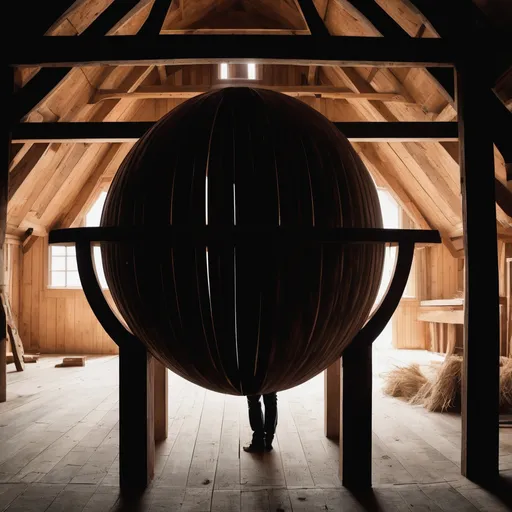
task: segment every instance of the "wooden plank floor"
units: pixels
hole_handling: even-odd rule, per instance
[[[434,414],[381,395],[379,375],[396,359],[416,358],[427,353],[401,351],[394,353],[381,352],[376,356],[373,467],[374,491],[371,496],[357,497],[341,487],[338,477],[338,445],[323,436],[323,379],[320,375],[302,386],[278,394],[279,420],[275,451],[259,456],[246,454],[240,447],[250,439],[245,399],[206,391],[172,374],[169,380],[169,438],[157,448],[156,479],[139,504],[121,503],[118,491],[118,428],[117,357],[89,357],[84,368],[54,368],[60,357],[42,357],[38,364],[26,365],[26,372],[16,373],[12,364],[8,368],[8,401],[0,405],[0,511],[58,512],[138,510],[154,512],[171,511],[342,511],[376,510],[393,511],[509,511],[504,502],[460,476],[460,416]],[[512,430],[501,429],[501,471],[507,481],[512,477]]]

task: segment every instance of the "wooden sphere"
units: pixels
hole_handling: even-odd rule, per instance
[[[384,255],[383,244],[334,245],[310,244],[280,246],[258,241],[233,246],[212,242],[208,248],[182,245],[173,248],[157,237],[149,244],[102,242],[102,256],[106,278],[115,303],[132,332],[146,344],[151,353],[173,371],[196,384],[223,393],[249,395],[283,390],[304,382],[337,360],[368,318],[380,285]],[[370,228],[383,227],[378,196],[370,174],[345,137],[323,116],[300,101],[272,91],[249,88],[226,88],[192,98],[170,112],[136,143],[118,171],[108,193],[102,216],[101,226],[176,226],[193,229],[207,224],[212,227],[251,226],[301,228],[321,227]]]

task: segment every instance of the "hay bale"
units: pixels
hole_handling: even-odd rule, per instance
[[[409,400],[409,404],[414,405],[424,405],[431,395],[434,384],[434,381],[429,380],[424,383],[418,391],[415,396],[414,396]]]
[[[382,391],[389,396],[411,400],[426,383],[428,383],[428,380],[421,371],[418,364],[412,364],[403,368],[398,367],[384,375],[385,383]]]
[[[512,358],[501,358],[500,377],[500,408],[505,409],[512,407]]]
[[[425,407],[430,411],[436,411],[441,412],[449,410],[454,410],[460,408],[462,365],[462,357],[453,355],[446,358],[443,364],[440,368],[437,378],[432,388],[430,395],[425,401]]]

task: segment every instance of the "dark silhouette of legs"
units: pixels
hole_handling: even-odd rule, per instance
[[[249,452],[262,452],[264,449],[264,422],[260,399],[262,395],[252,395],[247,397],[249,416],[249,421],[253,433],[251,445],[243,447],[244,451]]]
[[[260,399],[262,395],[255,395],[247,396],[249,415],[249,421],[253,433],[251,445],[243,447],[244,451],[249,452],[261,452],[265,450],[269,451],[272,450],[272,444],[274,437],[277,424],[277,397],[276,393],[263,394],[263,399],[265,407],[265,416],[263,416]]]
[[[265,449],[268,451],[272,450],[272,444],[274,437],[277,424],[278,415],[277,406],[277,394],[275,393],[271,393],[263,395],[263,399],[265,407],[265,419],[264,423],[265,439]]]

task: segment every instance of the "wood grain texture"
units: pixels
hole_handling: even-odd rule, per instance
[[[30,250],[22,256],[22,297],[20,302],[18,326],[25,350],[36,350],[42,353],[86,354],[118,354],[118,347],[106,333],[94,316],[82,289],[68,289],[48,288],[48,247],[47,238],[38,237]],[[62,314],[66,310],[75,314]],[[62,309],[57,309],[57,301]],[[105,291],[108,298],[110,292]],[[37,310],[33,307],[37,303]],[[13,312],[16,316],[16,307]],[[58,322],[61,327],[57,328]]]
[[[360,244],[342,246],[302,244],[282,247],[244,239],[235,248],[216,243],[204,248],[193,245],[170,247],[163,242],[150,252],[144,244],[102,243],[102,251],[106,275],[114,301],[133,333],[172,370],[200,385],[231,394],[249,394],[285,389],[311,378],[337,359],[365,322],[373,305],[381,274],[384,245]],[[270,91],[232,87],[193,98],[168,115],[137,143],[119,170],[107,196],[101,226],[142,227],[153,230],[170,224],[183,229],[230,226],[269,229],[283,227],[298,229],[338,227],[380,227],[382,221],[376,192],[369,174],[345,138],[325,118],[297,100]]]

